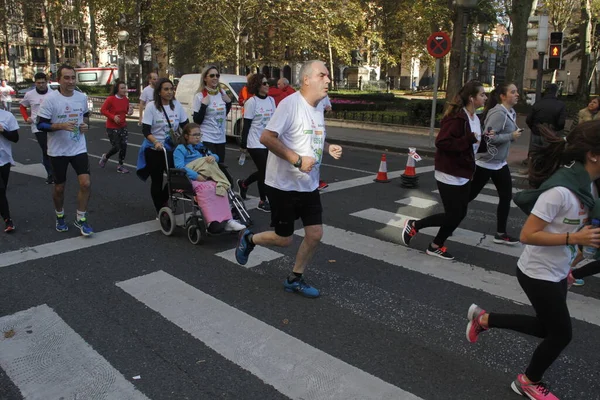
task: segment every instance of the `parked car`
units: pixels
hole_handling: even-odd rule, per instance
[[[243,119],[242,116],[242,108],[238,103],[239,94],[241,90],[246,84],[247,80],[245,76],[229,74],[220,74],[220,85],[232,100],[232,108],[227,117],[227,123],[226,136],[235,137],[239,144],[241,140],[241,135]],[[182,105],[189,117],[191,122],[193,113],[192,108],[193,99],[198,90],[201,78],[201,74],[186,74],[179,78],[175,97]]]

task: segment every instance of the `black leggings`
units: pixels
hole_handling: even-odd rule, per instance
[[[537,316],[489,313],[488,324],[490,328],[497,328],[508,329],[529,335],[535,336],[543,339],[534,352],[525,374],[533,382],[541,381],[544,373],[548,369],[570,342],[572,338],[572,331],[571,320],[566,300],[568,288],[566,278],[558,283],[531,278],[527,276],[517,267],[517,280],[529,299]]]
[[[112,147],[106,155],[106,159],[109,159],[113,155],[119,153],[119,164],[122,165],[126,156],[128,139],[128,133],[127,128],[113,129],[107,128],[107,133]]]
[[[589,276],[595,275],[600,273],[600,260],[596,261],[593,261],[579,268],[573,269],[572,274],[575,279],[582,279]]]
[[[10,213],[9,206],[6,194],[10,172],[11,164],[7,162],[7,164],[0,166],[0,214],[3,219],[10,219]]]
[[[35,134],[38,143],[42,151],[42,162],[48,176],[52,176],[52,170],[49,158],[47,152],[47,132],[38,131]]]
[[[226,144],[224,143],[217,144],[208,142],[203,142],[204,146],[213,153],[217,155],[219,159],[219,163],[225,163],[225,161],[226,147],[225,149]]]
[[[268,149],[264,148],[255,148],[253,149],[248,149],[248,152],[257,168],[257,170],[249,176],[243,181],[245,187],[247,187],[251,184],[256,181],[258,188],[261,202],[266,200],[266,194],[264,182],[265,177],[267,160],[268,156]]]
[[[414,227],[418,231],[424,228],[436,226],[440,227],[438,233],[432,243],[442,247],[447,239],[459,225],[466,215],[469,201],[470,185],[470,181],[461,186],[451,185],[437,181],[437,185],[444,209],[444,213],[436,214],[425,218],[415,222]]]
[[[497,233],[506,233],[507,221],[510,209],[512,197],[512,179],[508,165],[504,165],[500,170],[493,170],[477,166],[474,175],[471,186],[469,202],[476,198],[484,187],[488,182],[490,178],[495,186],[499,197],[499,203],[497,207]]]
[[[147,148],[145,151],[145,156],[147,168],[148,168],[151,180],[151,197],[157,213],[162,208],[169,197],[168,189],[167,185],[163,187],[163,175],[166,170],[165,157],[163,151],[158,151]],[[173,157],[172,152],[167,152],[170,167],[173,165]]]

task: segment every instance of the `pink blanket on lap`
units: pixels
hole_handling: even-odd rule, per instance
[[[217,196],[216,193],[217,182],[210,180],[205,182],[192,181],[198,204],[201,209],[207,225],[214,221],[220,222],[232,219],[232,216],[228,198],[227,196]]]

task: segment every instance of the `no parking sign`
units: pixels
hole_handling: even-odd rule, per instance
[[[450,38],[448,34],[444,32],[436,32],[431,34],[427,40],[427,47],[428,53],[432,56],[436,58],[441,58],[445,56],[450,51],[451,47],[451,42]]]

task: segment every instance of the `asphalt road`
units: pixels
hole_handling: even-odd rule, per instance
[[[372,183],[382,153],[365,149],[345,148],[342,160],[326,159],[321,175],[331,186],[323,192],[325,235],[305,278],[322,291],[322,298],[311,300],[282,291],[281,283],[291,268],[302,231],[298,231],[292,246],[286,249],[255,250],[250,257],[265,260],[247,268],[230,261],[237,236],[210,237],[202,246],[192,246],[181,229],[169,238],[158,231],[147,183],[140,181],[135,174],[117,175],[114,162],[100,170],[96,161],[109,147],[101,120],[94,120],[86,139],[92,163],[92,194],[88,218],[98,235],[84,240],[73,227],[66,233],[55,232],[51,191],[42,178],[39,148],[28,128],[21,129],[21,140],[12,150],[19,165],[10,177],[9,198],[17,232],[0,238],[0,399],[232,399],[505,399],[518,398],[508,387],[517,374],[523,371],[538,340],[508,331],[492,331],[482,334],[477,345],[465,340],[466,312],[472,301],[491,311],[532,313],[514,277],[519,248],[488,244],[495,230],[495,205],[474,200],[464,223],[447,244],[456,261],[439,261],[423,254],[431,235],[419,234],[409,250],[401,245],[398,214],[422,217],[442,209],[439,203],[425,209],[397,202],[405,198],[439,200],[429,158],[419,162],[419,188],[408,190],[400,187],[398,177],[386,184]],[[571,291],[574,340],[544,377],[560,399],[600,399],[600,317],[600,281],[589,277],[585,286]],[[229,144],[226,162],[237,179],[254,171],[252,162],[238,166],[236,145]],[[75,218],[77,182],[71,170],[68,177],[65,210],[70,223]],[[142,141],[141,129],[131,122],[127,164],[136,165],[138,146]],[[405,168],[406,154],[387,154],[389,175],[396,177]],[[254,231],[269,230],[269,215],[253,208]],[[509,232],[517,236],[525,216],[515,207],[511,210]],[[496,191],[487,189],[483,192],[493,200]],[[248,194],[258,195],[254,186]]]

